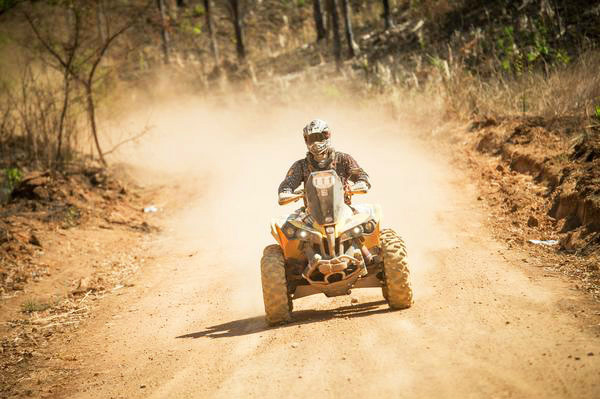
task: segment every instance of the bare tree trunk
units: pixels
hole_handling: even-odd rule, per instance
[[[81,28],[81,17],[79,13],[73,9],[71,9],[71,13],[74,22],[73,27],[72,39],[66,61],[64,65],[63,75],[64,83],[64,97],[59,122],[57,144],[55,159],[56,164],[60,162],[62,158],[62,149],[64,130],[65,129],[64,125],[69,106],[71,86],[70,85],[72,77],[71,74],[72,65],[77,51],[79,47]],[[100,0],[97,7],[102,3],[102,9],[97,9],[98,14],[99,34],[102,35],[103,33],[101,26],[105,21],[103,17],[104,13],[103,5],[102,1]],[[100,16],[100,12],[102,12],[102,19]],[[104,41],[106,39],[102,36]]]
[[[98,34],[98,40],[101,44],[107,39],[106,23],[105,6],[103,0],[97,0],[96,5],[96,14]]]
[[[94,100],[93,95],[93,86],[95,74],[99,65],[112,42],[114,40],[124,32],[132,25],[125,25],[119,30],[111,35],[106,41],[102,47],[98,49],[96,57],[89,71],[85,80],[75,75],[85,88],[88,114],[91,129],[96,147],[101,163],[105,166],[107,165],[99,142],[97,129]]]
[[[166,8],[164,0],[157,0],[157,4],[159,9],[160,14],[161,28],[161,34],[163,53],[164,60],[165,64],[170,64],[170,54],[169,37],[168,28],[167,24],[168,22],[166,14]]]
[[[26,147],[29,153],[29,157],[34,158],[34,165],[37,165],[37,142],[34,133],[34,128],[31,124],[30,118],[26,116],[33,113],[30,103],[31,102],[30,95],[31,90],[29,86],[31,77],[31,72],[29,67],[24,70],[22,77],[21,90],[22,105],[21,105],[19,110],[20,116],[23,123],[26,134],[25,135],[27,145]]]
[[[342,0],[342,7],[345,26],[345,33],[349,49],[349,57],[353,59],[356,55],[359,46],[355,43],[354,38],[351,21],[351,12],[348,0]]]
[[[385,30],[390,29],[393,25],[393,23],[391,17],[391,12],[389,0],[382,0],[383,2],[383,7],[384,11],[383,16],[385,24]]]
[[[235,31],[236,41],[237,44],[236,47],[238,59],[239,61],[243,61],[246,56],[246,52],[244,42],[244,38],[240,8],[240,0],[229,0],[231,8],[233,22]]]
[[[320,41],[326,38],[326,34],[327,34],[323,20],[323,17],[321,7],[320,0],[313,0],[313,11],[314,17],[317,36],[317,41]]]
[[[341,68],[342,59],[341,58],[341,40],[339,28],[339,18],[337,10],[337,4],[336,0],[327,0],[327,6],[329,15],[330,15],[333,34],[333,50],[336,62],[336,66],[339,72]]]
[[[104,158],[102,150],[99,142],[97,130],[95,111],[95,106],[93,96],[93,91],[91,82],[86,83],[84,86],[86,94],[87,109],[90,126],[96,149],[100,160],[105,167],[107,164]]]
[[[219,54],[212,22],[211,0],[204,0],[205,16],[206,23],[210,41],[211,50],[214,60],[216,68],[218,69],[220,64],[219,58]]]
[[[59,121],[57,145],[55,158],[55,162],[58,163],[62,160],[62,147],[64,127],[64,123],[68,110],[69,104],[70,90],[70,81],[71,79],[69,71],[65,69],[64,78],[64,98]]]

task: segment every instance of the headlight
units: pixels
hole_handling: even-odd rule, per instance
[[[297,227],[288,222],[286,222],[282,227],[282,231],[288,240],[305,240],[303,241],[319,240],[319,235],[314,232]]]
[[[306,239],[308,237],[308,233],[304,230],[300,230],[300,229],[296,231],[296,236],[301,239]]]
[[[285,223],[282,227],[282,231],[288,240],[290,239],[294,239],[296,232],[297,229],[291,224],[289,223]]]
[[[375,228],[375,224],[373,221],[369,221],[363,225],[364,232],[367,234],[370,234],[374,232]]]
[[[340,236],[340,240],[343,241],[357,237],[361,236],[363,233],[363,228],[360,224],[346,231]]]

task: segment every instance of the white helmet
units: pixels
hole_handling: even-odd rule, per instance
[[[331,135],[329,128],[326,122],[319,119],[315,119],[305,126],[303,130],[303,134],[305,142],[309,151],[317,161],[321,161],[327,158],[327,156],[331,147],[330,139]]]

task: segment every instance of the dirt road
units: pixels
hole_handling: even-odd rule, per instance
[[[80,359],[80,373],[64,396],[74,398],[287,398],[302,396],[317,398],[366,397],[397,398],[600,398],[600,328],[597,315],[590,314],[581,295],[559,277],[544,277],[544,259],[533,259],[496,241],[486,227],[487,217],[472,183],[443,158],[412,138],[408,126],[388,120],[380,112],[331,104],[318,107],[248,106],[248,112],[240,112],[240,107],[211,108],[193,104],[168,109],[152,119],[156,133],[141,146],[129,148],[126,159],[142,167],[149,183],[158,174],[187,194],[162,204],[166,213],[163,233],[143,248],[154,259],[139,273],[135,286],[105,300],[98,314],[60,354]],[[373,190],[360,201],[381,203],[386,226],[395,228],[407,241],[416,305],[405,311],[389,312],[379,289],[355,290],[350,297],[330,299],[318,295],[295,301],[294,323],[272,330],[265,326],[258,264],[264,246],[272,243],[268,226],[269,218],[292,210],[293,205],[280,209],[276,204],[276,188],[291,163],[305,154],[300,129],[308,119],[319,116],[329,121],[334,130],[333,143],[337,149],[353,154],[372,177]]]

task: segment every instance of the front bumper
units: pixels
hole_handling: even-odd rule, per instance
[[[315,288],[329,297],[349,294],[351,289],[360,277],[366,275],[366,267],[363,256],[360,250],[355,249],[351,255],[349,253],[329,259],[322,259],[320,255],[316,254],[313,256],[302,276]]]

